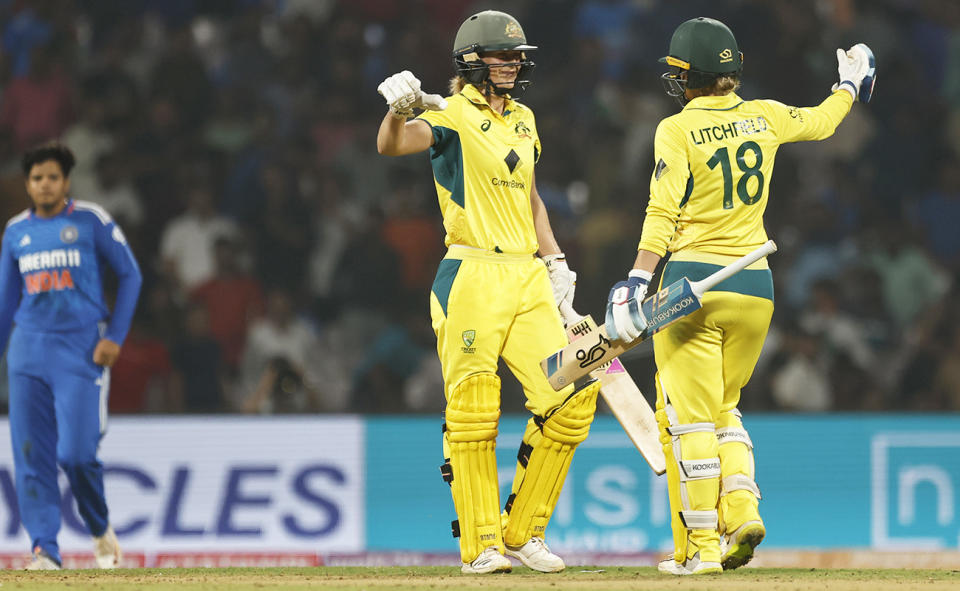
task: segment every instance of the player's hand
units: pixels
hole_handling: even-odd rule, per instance
[[[842,88],[851,94],[854,100],[858,100],[862,103],[868,103],[872,97],[876,76],[876,68],[874,54],[866,44],[859,43],[847,50],[837,49],[838,67],[840,82],[834,85],[833,90]]]
[[[542,259],[547,269],[550,280],[555,303],[560,306],[562,302],[566,302],[571,308],[573,304],[576,284],[576,273],[570,270],[565,259],[565,254],[561,254],[544,255]]]
[[[391,112],[398,117],[409,117],[413,115],[413,109],[417,108],[433,110],[442,110],[446,108],[446,100],[439,95],[422,93],[421,88],[421,82],[409,71],[405,70],[387,78],[378,86],[377,90],[385,99]]]
[[[118,358],[121,350],[120,345],[106,338],[101,338],[97,344],[93,354],[93,360],[95,364],[105,367],[112,367]]]
[[[609,338],[627,343],[634,341],[646,328],[648,324],[642,310],[642,302],[646,295],[650,280],[653,275],[649,272],[635,269],[630,272],[627,280],[619,282],[613,286],[609,294],[606,311],[606,331]]]

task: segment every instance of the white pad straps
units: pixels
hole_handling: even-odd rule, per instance
[[[725,427],[716,429],[716,433],[719,445],[722,445],[728,443],[739,442],[745,444],[749,449],[753,449],[752,441],[745,429],[736,427]]]
[[[686,424],[674,424],[672,421],[670,425],[667,429],[668,433],[673,436],[677,436],[695,432],[715,432],[715,427],[713,423],[706,422]]]
[[[682,522],[687,529],[716,529],[718,526],[718,514],[716,510],[701,511],[693,510],[684,510],[679,513]]]
[[[679,460],[679,464],[681,469],[681,481],[688,481],[719,477],[721,473],[720,457],[713,457],[713,458],[690,460]]]
[[[722,478],[721,485],[721,497],[726,495],[736,490],[746,490],[751,492],[758,500],[762,498],[759,488],[754,480],[743,474],[733,474],[726,477]]]

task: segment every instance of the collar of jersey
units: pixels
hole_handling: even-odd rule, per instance
[[[485,107],[493,111],[486,99],[475,86],[471,84],[466,84],[461,92],[461,93],[465,98],[480,108]],[[513,100],[507,97],[504,109],[504,117],[516,108]]]
[[[36,206],[30,206],[30,218],[36,220],[53,220],[68,215],[73,212],[75,204],[74,199],[68,197],[66,205],[58,214],[50,218],[46,218],[36,215]]]
[[[700,96],[693,99],[684,107],[684,110],[730,110],[740,105],[743,101],[737,94],[732,92],[722,96]]]

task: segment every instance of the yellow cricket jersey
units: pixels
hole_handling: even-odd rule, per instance
[[[663,120],[658,126],[655,137],[655,167],[650,184],[650,196],[639,247],[663,256],[668,250],[674,254],[673,260],[710,261],[710,255],[743,255],[767,241],[762,217],[766,207],[775,157],[780,144],[808,140],[821,140],[830,137],[851,108],[852,96],[844,90],[837,90],[817,107],[803,108],[792,107],[773,100],[745,101],[735,94],[695,97],[678,113]]]
[[[508,99],[502,116],[492,109],[477,88],[468,84],[461,93],[447,98],[448,106],[444,111],[426,111],[418,117],[431,125],[434,141],[430,154],[438,197],[446,231],[445,245],[457,244],[514,254],[534,254],[538,249],[530,199],[534,166],[540,155],[540,143],[532,110],[516,101]]]

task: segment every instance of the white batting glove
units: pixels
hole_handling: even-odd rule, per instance
[[[618,340],[628,344],[638,338],[648,324],[642,310],[642,303],[646,295],[652,273],[638,269],[630,270],[627,280],[619,282],[613,286],[608,297],[605,324],[608,337],[613,340]]]
[[[840,87],[850,93],[854,100],[858,100],[863,103],[867,103],[872,96],[876,73],[875,60],[872,50],[863,43],[859,43],[847,50],[837,49],[839,83],[833,85],[834,92]]]
[[[414,115],[414,108],[434,110],[444,110],[447,105],[445,99],[439,95],[422,93],[421,88],[421,82],[409,71],[405,70],[387,77],[376,89],[385,99],[391,112],[396,116],[405,118]]]
[[[548,255],[542,257],[548,272],[555,301],[558,307],[565,300],[572,308],[576,283],[576,274],[570,270],[566,262],[564,253]]]

